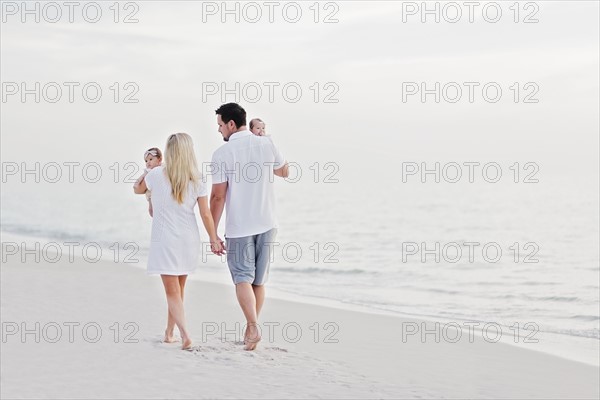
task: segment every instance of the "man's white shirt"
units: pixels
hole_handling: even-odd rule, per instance
[[[277,227],[274,182],[275,178],[273,170],[281,168],[285,165],[285,160],[273,143],[270,137],[253,135],[249,130],[233,133],[229,138],[229,141],[216,150],[213,155],[210,174],[213,184],[228,182],[225,207],[226,215],[225,235],[229,238],[245,237],[266,232]]]

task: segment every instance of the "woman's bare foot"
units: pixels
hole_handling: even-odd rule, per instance
[[[192,348],[192,342],[191,338],[182,336],[182,340],[183,342],[182,346],[182,350],[188,350]]]
[[[165,331],[165,335],[163,341],[165,343],[173,343],[178,342],[178,338],[177,340],[174,336],[174,334],[171,330],[171,332]]]
[[[256,349],[258,342],[260,342],[261,338],[258,327],[256,323],[249,323],[246,330],[245,335],[244,341],[245,347],[244,345],[244,350],[248,351],[252,351]]]

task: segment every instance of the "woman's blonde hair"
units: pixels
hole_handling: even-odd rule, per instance
[[[200,177],[197,163],[193,148],[193,142],[191,137],[185,133],[177,133],[169,136],[165,148],[165,170],[172,187],[172,196],[179,204],[183,203],[189,183],[192,182],[195,188],[197,187]]]

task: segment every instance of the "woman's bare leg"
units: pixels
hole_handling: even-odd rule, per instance
[[[167,327],[165,331],[165,336],[162,342],[169,343],[173,343],[178,341],[174,336],[175,320],[172,315],[170,309],[168,311],[168,316]],[[180,288],[181,297],[182,303],[184,300],[184,291],[187,278],[187,275],[183,275],[178,277]]]
[[[182,297],[182,289],[180,285],[180,278],[177,276],[161,275],[167,298],[170,315],[180,331],[182,338],[182,349],[190,348],[192,343],[191,338],[187,330]]]

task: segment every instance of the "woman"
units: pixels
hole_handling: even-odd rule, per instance
[[[141,176],[134,185],[134,193],[143,194],[148,190],[152,191],[153,216],[151,242],[147,268],[148,274],[160,274],[166,292],[168,307],[168,319],[164,341],[169,343],[174,342],[174,328],[176,324],[182,337],[182,349],[190,349],[193,343],[186,326],[183,303],[184,289],[188,273],[193,273],[199,261],[201,241],[193,209],[198,204],[201,219],[209,236],[212,252],[219,255],[224,253],[222,245],[218,239],[208,205],[206,184],[202,181],[193,150],[192,138],[187,133],[178,133],[169,136],[165,149],[165,165],[156,167]]]

